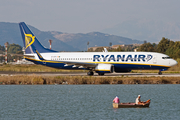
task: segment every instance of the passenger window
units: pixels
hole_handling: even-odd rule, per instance
[[[172,59],[169,57],[162,57],[162,59]]]

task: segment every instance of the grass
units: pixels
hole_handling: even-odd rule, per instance
[[[29,75],[31,76],[23,75],[19,75],[17,76],[0,76],[0,84],[3,85],[10,85],[14,84],[19,85],[33,85],[42,84],[40,85],[47,84],[51,85],[54,84],[69,84],[73,85],[82,84],[180,84],[180,77],[101,77],[83,76],[44,76]]]
[[[7,71],[22,72],[86,72],[83,70],[70,70],[58,69],[45,66],[39,65],[34,65],[36,64],[32,65],[12,65],[8,64],[6,65],[0,65],[0,71]]]

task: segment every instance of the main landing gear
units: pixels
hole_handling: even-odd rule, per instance
[[[92,76],[94,75],[94,72],[93,71],[89,71],[87,74],[87,75]],[[98,73],[99,76],[103,76],[105,74],[103,73]]]
[[[94,75],[94,72],[93,71],[89,71],[87,74],[87,75],[92,76]]]
[[[160,69],[158,73],[160,75],[162,75],[162,73]]]

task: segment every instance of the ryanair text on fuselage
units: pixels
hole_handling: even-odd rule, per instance
[[[130,61],[133,62],[138,62],[143,61],[143,62],[151,60],[153,57],[152,55],[145,55],[141,54],[139,55],[94,55],[93,58],[93,62],[100,62],[100,61],[102,57],[102,61],[105,62],[112,62],[110,61],[117,62],[121,61],[124,62]]]

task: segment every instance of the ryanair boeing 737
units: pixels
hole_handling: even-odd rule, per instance
[[[178,63],[177,62],[165,54],[153,52],[60,52],[45,48],[41,44],[24,22],[20,22],[19,25],[22,36],[23,41],[25,50],[25,52],[24,56],[26,60],[33,62],[36,64],[39,64],[55,68],[62,69],[72,69],[81,70],[79,69],[89,70],[88,75],[94,75],[94,71],[100,75],[104,75],[106,73],[118,72],[116,73],[125,72],[129,72],[132,70],[159,70],[159,74],[162,74],[161,70],[162,71],[166,70],[172,66],[176,65]]]

